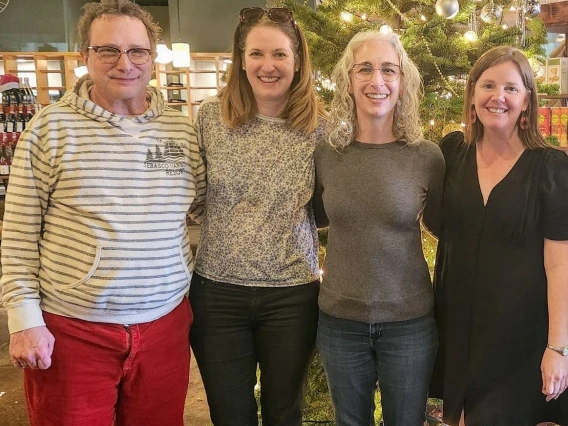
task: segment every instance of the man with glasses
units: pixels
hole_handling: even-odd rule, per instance
[[[7,310],[10,333],[10,356],[15,366],[23,368],[30,425],[77,426],[118,425],[181,426],[189,374],[189,329],[193,317],[187,296],[193,263],[185,220],[190,205],[204,194],[204,172],[192,125],[182,113],[166,107],[160,91],[147,86],[151,76],[159,29],[149,14],[129,0],[104,0],[87,4],[79,22],[80,50],[89,72],[60,101],[43,109],[28,125],[16,148],[7,198],[2,247],[2,301]]]

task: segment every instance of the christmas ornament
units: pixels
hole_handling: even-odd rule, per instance
[[[523,7],[524,8],[525,16],[529,18],[533,18],[539,15],[541,10],[541,5],[539,1],[537,0],[527,0]]]
[[[459,4],[457,0],[437,0],[435,6],[436,12],[438,15],[447,19],[451,19],[455,17],[459,11]],[[535,1],[537,0],[532,0]]]
[[[545,66],[537,59],[533,57],[529,57],[528,61],[533,71],[535,79],[540,80],[544,77],[545,71]]]
[[[481,9],[480,13],[480,17],[485,23],[492,24],[496,24],[500,22],[503,14],[503,8],[499,5],[493,4],[493,2],[489,2]]]
[[[468,25],[469,31],[465,32],[463,37],[467,42],[472,43],[476,42],[478,40],[477,27],[476,12],[475,7],[474,7],[470,14],[469,18],[468,19]]]

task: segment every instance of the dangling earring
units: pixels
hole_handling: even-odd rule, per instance
[[[519,126],[520,125],[521,130],[525,131],[529,129],[529,124],[527,115],[526,110],[521,112],[520,122]]]
[[[471,105],[470,117],[471,119],[471,124],[473,124],[475,123],[477,119],[476,112],[474,105]]]

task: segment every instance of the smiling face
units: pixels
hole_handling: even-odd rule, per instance
[[[142,114],[146,108],[146,87],[151,77],[153,64],[153,57],[149,59],[147,63],[142,65],[133,65],[124,52],[116,64],[106,64],[100,61],[93,50],[88,50],[86,54],[82,55],[93,83],[90,94],[91,100],[100,106],[114,113],[121,114]],[[104,15],[92,22],[90,34],[90,46],[110,46],[123,50],[137,47],[151,49],[150,43],[145,26],[140,20],[124,16]]]
[[[376,69],[368,81],[361,81],[354,75],[354,71],[350,71],[351,91],[355,102],[358,121],[367,120],[378,122],[390,128],[392,127],[395,106],[400,94],[400,84],[402,76],[393,81],[384,81],[382,74],[377,68],[382,68],[386,70],[396,70],[400,63],[400,59],[394,48],[388,41],[371,40],[362,44],[354,53],[354,64],[365,64]]]
[[[528,108],[529,91],[525,87],[521,76],[515,64],[511,61],[507,61],[488,68],[483,72],[475,84],[474,90],[471,102],[475,107],[477,117],[486,131],[498,131],[508,135],[515,130],[521,112]]]
[[[260,114],[276,117],[283,111],[287,103],[295,70],[295,59],[290,40],[286,34],[278,28],[266,26],[256,26],[247,34],[243,58],[243,62],[248,80],[251,86]]]

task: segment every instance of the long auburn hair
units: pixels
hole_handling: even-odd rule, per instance
[[[512,62],[518,70],[529,97],[527,109],[525,113],[528,120],[528,130],[521,130],[519,123],[522,116],[518,117],[516,125],[519,138],[526,149],[534,149],[548,146],[538,127],[538,105],[537,90],[533,72],[528,60],[520,50],[509,46],[499,46],[491,49],[483,54],[476,62],[471,69],[468,78],[464,98],[463,120],[465,124],[464,133],[464,141],[468,144],[474,144],[483,138],[484,128],[479,119],[472,123],[472,112],[473,106],[472,101],[476,83],[484,72],[491,67],[506,62]]]
[[[307,43],[301,30],[293,21],[282,23],[272,22],[264,15],[257,23],[246,23],[242,22],[236,27],[233,38],[232,63],[227,72],[227,85],[217,94],[221,101],[222,116],[226,125],[232,128],[240,126],[255,117],[258,112],[258,106],[243,66],[243,58],[247,37],[251,30],[257,26],[277,28],[287,36],[291,43],[297,70],[291,85],[288,101],[281,118],[289,120],[291,127],[309,134],[315,130],[318,124],[318,117],[324,114],[322,106],[316,96],[313,85],[312,68]]]

